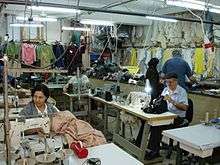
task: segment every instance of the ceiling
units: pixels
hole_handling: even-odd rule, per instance
[[[32,0],[32,5],[36,3],[36,2],[41,3],[45,3],[65,5],[72,6],[76,7],[78,2],[80,7],[85,7],[93,9],[99,9],[109,11],[115,10],[123,12],[134,13],[139,13],[152,14],[161,15],[182,12],[186,9],[178,7],[167,6],[163,0],[88,0],[48,0]],[[151,24],[144,16],[134,16],[121,14],[117,14],[98,12],[94,12],[82,11],[79,16],[79,19],[86,18],[105,20],[111,20],[117,23],[134,24]],[[26,0],[0,0],[1,5],[5,4],[0,13],[5,13],[9,14],[14,15],[24,16],[24,10],[29,15],[31,11],[29,10],[25,10],[25,2],[28,1],[27,3],[31,3],[30,1]],[[62,18],[75,19],[77,15],[73,14],[56,13],[56,12],[51,13],[43,12],[45,13],[33,11],[33,15],[45,15],[52,16],[58,18]],[[216,1],[217,0],[208,0],[209,2],[220,6],[220,0]],[[215,21],[219,22],[220,14],[215,14]],[[16,3],[24,4],[22,5],[17,5]]]

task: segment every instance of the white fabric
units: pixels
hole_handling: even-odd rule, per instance
[[[184,60],[188,63],[192,71],[193,64],[192,66],[192,62],[194,51],[194,49],[193,48],[189,48],[187,49],[182,49],[182,56]]]
[[[35,105],[35,106],[37,110],[39,115],[47,115],[48,114],[47,109],[47,104],[45,104],[45,108],[44,111],[40,111],[38,107]]]
[[[151,97],[150,95],[144,92],[130,92],[128,96],[127,100],[129,104],[129,105],[138,107],[142,107],[148,105],[150,103]]]
[[[220,146],[220,130],[216,128],[214,127],[216,126],[207,126],[200,124],[198,125],[197,125],[181,128],[174,129],[163,131],[163,135],[164,135],[167,137],[169,137],[176,141],[178,141],[190,147],[198,149],[204,151],[206,150],[215,148]]]

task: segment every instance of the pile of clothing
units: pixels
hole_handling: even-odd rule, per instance
[[[70,146],[73,142],[77,142],[81,141],[83,145],[83,147],[91,147],[103,144],[107,143],[106,142],[106,140],[102,132],[95,129],[88,123],[82,120],[77,119],[71,112],[67,111],[59,111],[52,119],[51,128],[55,133],[64,135],[66,138],[69,145]]]

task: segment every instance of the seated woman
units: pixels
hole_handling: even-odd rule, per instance
[[[19,113],[20,116],[31,117],[37,116],[40,115],[44,115],[51,114],[55,113],[59,111],[55,106],[47,102],[47,101],[49,97],[49,90],[47,86],[43,84],[39,84],[41,85],[36,85],[31,91],[32,101],[28,103],[26,107]]]

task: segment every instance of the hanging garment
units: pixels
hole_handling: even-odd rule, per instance
[[[214,52],[207,54],[207,59],[208,57],[207,64],[207,77],[210,78],[214,76],[214,64],[215,56],[216,56],[215,52]]]
[[[194,54],[194,72],[198,75],[200,75],[204,73],[205,69],[205,57],[204,48],[196,48]]]
[[[140,64],[140,62],[144,59],[145,55],[145,49],[141,48],[143,49],[137,49],[137,62],[139,66]]]
[[[216,57],[214,61],[214,72],[213,70],[215,77],[220,77],[220,48],[216,48],[215,51],[215,55]]]
[[[22,46],[22,57],[21,55],[22,60],[25,64],[29,64],[29,65],[33,64],[36,60],[36,57],[35,46],[32,44],[23,43]]]
[[[182,56],[184,60],[188,63],[191,69],[192,69],[192,63],[193,59],[192,61],[193,57],[194,49],[193,48],[189,48],[187,49],[182,49]]]
[[[40,62],[41,67],[47,67],[55,61],[55,57],[53,52],[52,47],[51,45],[47,45],[43,44],[44,45],[38,45],[37,48],[37,59],[41,61]]]
[[[63,68],[64,66],[64,57],[63,52],[64,54],[64,49],[62,45],[60,44],[57,44],[53,45],[53,52],[56,58],[56,60],[58,59],[60,60],[56,61],[55,65],[55,66],[59,68]]]
[[[139,63],[137,64],[139,64],[140,72],[141,74],[145,74],[147,66],[145,62],[147,58],[147,54],[145,49],[139,49],[138,52],[138,57],[139,55],[138,60],[140,58],[141,59]]]
[[[172,58],[172,49],[165,49],[163,53],[162,61],[162,65],[164,65],[167,60],[171,58]]]
[[[56,133],[61,134],[65,136],[69,145],[69,146],[74,142],[76,142],[81,141],[84,147],[90,147],[99,145],[107,143],[106,142],[106,140],[104,136],[101,131],[96,130],[88,123],[82,120],[77,119],[71,112],[67,111],[60,111],[53,117],[51,125],[51,129]]]
[[[18,59],[20,54],[20,44],[14,42],[10,42],[7,44],[6,53],[9,58],[15,59]]]
[[[133,66],[137,66],[137,49],[133,48],[131,49],[131,53],[130,64],[128,65]]]
[[[67,70],[68,68],[68,71],[70,74],[76,71],[77,69],[77,67],[81,67],[82,65],[82,58],[81,47],[77,47],[77,46],[73,44],[73,45],[68,46],[67,50],[64,57],[64,63]]]
[[[156,50],[154,57],[160,60],[159,61],[159,62],[157,66],[158,71],[161,71],[162,69],[162,64],[163,50],[164,52],[163,48],[158,47]]]

